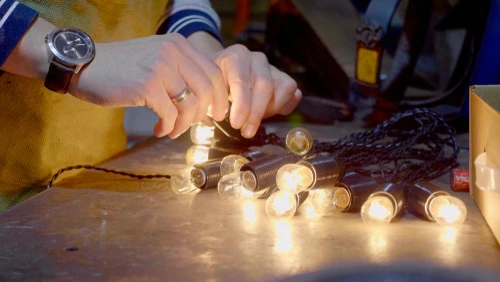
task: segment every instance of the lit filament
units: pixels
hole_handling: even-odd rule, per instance
[[[297,207],[297,200],[296,195],[285,191],[280,191],[270,196],[266,201],[266,212],[270,218],[286,218],[293,217],[296,211]]]
[[[205,146],[194,145],[196,146],[192,146],[187,150],[186,155],[186,161],[188,166],[192,166],[192,165],[206,162],[208,159],[209,147]]]
[[[446,222],[450,223],[455,221],[459,218],[460,214],[460,211],[456,206],[452,205],[445,205],[441,207],[440,207],[438,211],[438,216],[443,218]]]
[[[214,127],[208,126],[202,123],[196,123],[191,126],[190,130],[190,134],[191,140],[194,144],[203,145],[208,145],[212,143],[214,139]]]
[[[294,205],[293,201],[291,199],[288,195],[279,193],[280,194],[275,197],[273,203],[273,209],[279,214],[284,214],[292,209],[293,209]]]
[[[285,191],[290,192],[296,194],[306,190],[310,187],[314,180],[313,172],[309,168],[302,165],[296,164],[287,164],[282,167],[278,170],[276,178],[278,187],[281,191]]]
[[[362,219],[365,223],[374,224],[387,224],[391,221],[393,217],[395,212],[395,208],[393,203],[387,196],[379,195],[381,196],[373,196],[368,199],[363,205],[361,209],[361,215]]]
[[[433,219],[438,223],[442,225],[447,226],[458,227],[464,222],[466,217],[467,211],[465,204],[458,198],[447,195],[441,195],[431,200],[429,208],[430,213]]]
[[[372,204],[369,210],[369,216],[373,218],[382,220],[387,218],[387,217],[391,216],[391,214],[390,210],[386,207],[382,205],[377,202],[376,202]]]

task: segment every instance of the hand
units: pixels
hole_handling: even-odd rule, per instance
[[[147,106],[158,115],[159,120],[154,129],[155,136],[161,137],[168,134],[170,138],[175,138],[189,128],[191,124],[202,120],[205,116],[210,105],[211,110],[210,114],[217,120],[223,120],[228,104],[228,95],[222,73],[218,66],[192,46],[185,38],[177,34],[167,34],[105,44],[96,44],[96,56],[92,62],[78,74],[74,76],[70,84],[69,93],[80,99],[103,106],[112,107]],[[192,93],[186,100],[174,105],[170,99],[183,91],[187,85]]]
[[[302,98],[302,93],[297,87],[296,82],[289,76],[270,65],[265,55],[260,52],[252,52],[242,45],[234,45],[216,53],[213,57],[217,65],[221,68],[232,102],[230,121],[233,128],[240,129],[244,137],[249,138],[254,136],[263,118],[269,117],[277,114],[286,115],[292,112]]]

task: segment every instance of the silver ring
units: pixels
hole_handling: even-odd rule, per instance
[[[180,93],[173,98],[171,98],[171,102],[172,101],[174,105],[178,104],[187,99],[187,98],[191,93],[190,89],[186,86]]]

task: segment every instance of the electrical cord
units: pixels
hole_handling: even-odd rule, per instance
[[[121,171],[110,169],[95,166],[89,165],[76,165],[74,166],[69,166],[61,169],[56,173],[52,177],[46,188],[47,189],[51,188],[55,180],[63,173],[67,171],[78,169],[84,169],[100,171],[129,177],[137,179],[149,179],[160,178],[169,179],[172,177],[169,175],[157,174],[151,175],[147,175],[137,174]]]
[[[410,182],[427,181],[438,177],[448,172],[457,165],[457,157],[460,150],[456,141],[454,129],[449,126],[439,114],[427,109],[414,109],[399,114],[367,131],[352,134],[333,142],[320,142],[315,140],[311,152],[305,158],[321,153],[329,153],[340,163],[345,167],[362,175],[379,177],[389,182]],[[47,186],[47,189],[51,187],[60,174],[70,170],[81,169],[88,169],[111,173],[138,179],[146,179],[161,178],[170,179],[170,175],[157,174],[153,175],[144,175],[115,170],[89,165],[75,165],[60,169],[52,178]],[[271,144],[286,148],[286,139],[272,133],[265,136],[265,144]]]

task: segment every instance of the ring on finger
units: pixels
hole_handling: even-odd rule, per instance
[[[191,92],[187,85],[181,92],[172,98],[171,99],[174,105],[178,104],[187,99],[187,98],[191,93]]]

